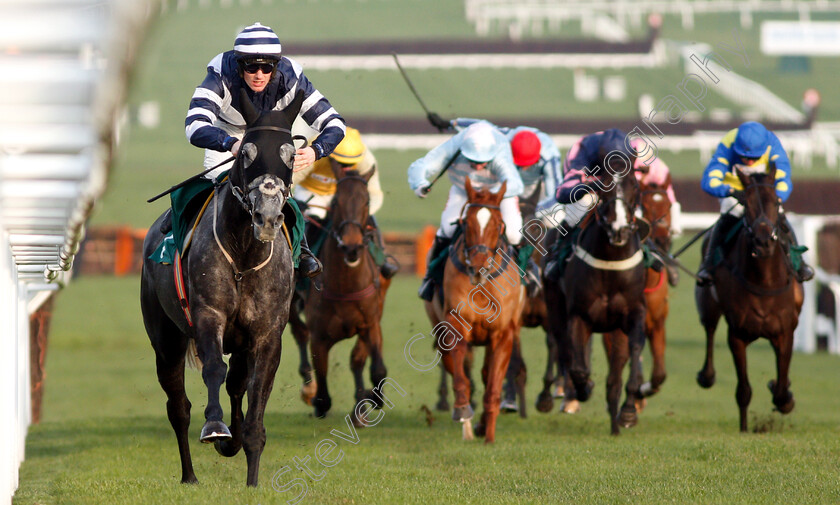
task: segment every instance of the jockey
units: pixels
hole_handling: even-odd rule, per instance
[[[632,166],[636,165],[637,155],[634,149],[627,146],[626,141],[627,134],[621,130],[613,128],[582,137],[571,147],[564,161],[562,183],[557,189],[556,200],[565,206],[565,216],[562,223],[562,228],[567,231],[555,248],[546,264],[544,276],[557,283],[563,271],[562,261],[566,258],[557,257],[557,253],[561,252],[574,235],[578,224],[597,203],[589,191],[580,191],[581,187],[587,187],[591,179],[602,174],[603,168],[611,153],[616,152],[630,160]]]
[[[532,197],[537,189],[541,188],[538,202],[535,211],[547,209],[555,204],[556,181],[560,179],[561,154],[551,138],[545,133],[535,128],[525,126],[511,127],[495,127],[509,139],[514,164],[518,171],[524,186],[520,199],[524,200]],[[478,119],[462,118],[447,121],[434,113],[429,113],[428,120],[441,131],[451,130],[460,131],[479,121]],[[540,286],[540,277],[539,268],[533,260],[528,260],[528,285],[532,288]]]
[[[778,138],[763,125],[756,122],[745,122],[737,128],[730,131],[723,137],[710,161],[705,169],[701,185],[704,191],[720,199],[722,215],[713,228],[710,237],[707,252],[698,272],[698,284],[702,286],[713,282],[714,258],[714,251],[723,245],[725,239],[732,228],[743,216],[743,208],[732,195],[736,192],[744,189],[734,172],[735,167],[752,172],[765,170],[768,163],[774,163],[776,168],[775,179],[776,193],[781,203],[785,202],[792,191],[791,168],[787,155]],[[794,232],[780,206],[779,221],[783,247],[788,255],[797,242]],[[802,282],[812,279],[815,271],[802,260],[796,273],[797,281]]]
[[[670,236],[678,236],[682,234],[682,228],[680,223],[681,215],[681,205],[676,199],[668,167],[662,159],[655,156],[653,151],[644,156],[640,156],[646,149],[645,141],[635,136],[630,142],[631,147],[635,149],[639,155],[634,166],[636,178],[643,184],[654,184],[665,188],[665,192],[670,202]],[[676,287],[679,272],[674,264],[663,263],[667,270],[669,283]]]
[[[399,271],[399,265],[392,256],[384,254],[384,243],[374,215],[382,206],[384,195],[380,184],[375,157],[363,142],[359,130],[347,126],[345,137],[328,157],[320,158],[312,165],[300,171],[294,173],[293,178],[295,185],[295,199],[302,203],[298,204],[310,218],[320,221],[325,219],[333,197],[336,191],[336,181],[333,167],[346,171],[356,171],[361,176],[373,173],[367,185],[370,199],[369,208],[369,225],[374,231],[375,242],[382,254],[374,255],[381,257],[384,261],[380,266],[380,271],[385,278],[390,279]]]
[[[321,93],[317,91],[303,73],[302,67],[295,61],[282,55],[280,40],[269,27],[256,23],[242,30],[236,37],[233,49],[217,55],[208,63],[206,76],[193,94],[185,122],[186,135],[190,143],[205,150],[204,168],[209,170],[232,155],[237,156],[246,125],[240,107],[240,90],[244,89],[257,111],[283,110],[291,104],[298,93],[302,94],[303,104],[299,114],[309,126],[320,133],[310,146],[296,150],[293,170],[301,170],[331,153],[344,137],[345,125],[344,120]],[[312,256],[303,236],[299,272],[306,277],[317,275],[321,269],[319,261]],[[232,162],[218,167],[204,176],[211,179],[232,166]]]
[[[447,170],[452,184],[446,206],[441,216],[441,224],[437,232],[429,257],[434,258],[449,246],[462,210],[467,202],[465,181],[468,176],[472,185],[478,189],[498,190],[502,182],[506,182],[506,193],[500,205],[507,241],[518,249],[521,241],[523,223],[518,204],[518,197],[523,191],[522,180],[514,164],[509,141],[496,127],[485,121],[478,121],[458,133],[411,164],[408,170],[408,181],[411,188],[419,198],[425,198],[432,179]],[[419,292],[421,298],[431,302],[434,291],[434,280],[428,269]]]

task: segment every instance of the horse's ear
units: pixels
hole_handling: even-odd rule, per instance
[[[749,179],[749,175],[745,174],[738,166],[735,166],[735,172],[741,183],[744,188],[745,188],[750,184]]]
[[[465,176],[465,189],[467,194],[468,200],[472,201],[474,198],[475,192],[472,186],[471,180],[470,179],[468,175],[466,178]]]
[[[259,118],[259,114],[253,105],[244,87],[240,89],[240,96],[239,98],[241,111],[246,122],[246,125],[250,126]]]
[[[503,181],[497,193],[498,199],[500,201],[503,199],[507,189],[507,182]]]
[[[301,108],[304,97],[302,91],[298,91],[289,106],[284,109],[283,113],[286,117],[290,128],[297,118]]]

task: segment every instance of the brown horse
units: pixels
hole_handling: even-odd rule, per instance
[[[646,311],[644,292],[646,269],[642,261],[641,241],[637,233],[635,210],[638,204],[639,185],[633,173],[622,174],[622,168],[610,169],[612,176],[602,177],[597,185],[590,186],[597,194],[599,203],[592,209],[577,238],[562,279],[557,284],[545,277],[546,302],[549,308],[550,333],[556,337],[562,363],[566,365],[570,381],[566,381],[565,396],[566,401],[587,401],[595,384],[590,378],[590,339],[593,332],[605,333],[619,330],[613,339],[604,339],[609,365],[606,394],[612,434],[618,435],[620,426],[631,427],[637,423],[637,401],[641,384],[641,352],[645,342],[644,325]],[[619,412],[623,369],[629,358],[631,371],[626,387],[626,399]]]
[[[746,174],[736,169],[736,173],[744,188],[743,192],[734,194],[745,210],[737,235],[724,249],[722,263],[713,271],[714,281],[712,286],[695,288],[695,297],[701,322],[706,331],[707,347],[705,363],[697,377],[698,384],[706,389],[715,383],[713,359],[714,334],[721,315],[726,319],[728,330],[728,344],[733,356],[737,375],[736,401],[739,407],[741,432],[747,431],[747,410],[752,394],[747,373],[746,346],[759,338],[767,338],[775,351],[777,378],[769,382],[768,386],[772,393],[774,406],[783,414],[789,413],[795,406],[788,375],[793,345],[793,337],[803,300],[802,286],[796,280],[791,266],[779,238],[780,203],[775,191],[775,166],[770,162],[767,173]]]
[[[363,371],[367,358],[371,357],[370,378],[376,386],[388,375],[383,361],[381,321],[385,296],[391,281],[382,277],[368,246],[373,237],[373,231],[367,228],[369,217],[369,196],[367,184],[374,172],[361,177],[356,171],[346,171],[334,166],[337,187],[327,215],[329,226],[327,236],[318,256],[323,264],[323,274],[311,283],[303,303],[306,323],[300,319],[300,304],[293,304],[292,329],[301,351],[301,371],[306,386],[308,362],[305,355],[306,341],[311,338],[310,348],[315,372],[316,391],[312,402],[316,417],[324,417],[332,406],[327,381],[329,351],[337,342],[358,335],[358,339],[351,354],[350,367],[354,377],[356,401],[371,399],[380,407],[382,401],[375,388],[371,391],[364,387]],[[351,416],[357,425],[363,424],[356,416],[356,408]]]
[[[453,419],[462,422],[464,439],[473,439],[472,419],[474,412],[470,405],[471,387],[464,365],[470,346],[487,346],[481,377],[485,386],[482,417],[474,432],[477,436],[485,436],[485,442],[490,443],[495,440],[496,419],[499,414],[502,384],[509,362],[514,342],[518,335],[525,288],[521,284],[521,275],[511,255],[513,250],[506,242],[503,222],[499,205],[506,190],[506,183],[495,193],[473,189],[468,178],[465,187],[468,198],[461,220],[462,235],[452,245],[445,269],[443,283],[443,300],[438,292],[432,301],[425,304],[447,372],[452,375],[454,399]]]
[[[666,267],[662,266],[658,269],[648,268],[644,293],[647,309],[645,321],[645,332],[652,356],[653,366],[650,380],[641,384],[640,393],[645,397],[657,394],[666,378],[665,359],[666,338],[665,323],[669,310],[668,298],[669,290]],[[666,191],[667,185],[641,183],[640,188],[642,215],[651,225],[650,239],[659,251],[668,252],[671,246],[671,204]],[[604,339],[614,338],[616,332],[604,333]]]

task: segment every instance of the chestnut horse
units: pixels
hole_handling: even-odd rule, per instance
[[[356,401],[371,399],[378,406],[382,405],[381,395],[364,387],[363,372],[367,358],[371,357],[370,378],[375,386],[386,378],[387,372],[383,361],[381,320],[385,298],[390,281],[382,277],[368,246],[373,238],[373,230],[366,228],[369,221],[369,194],[367,185],[374,172],[361,176],[355,171],[346,171],[333,166],[336,182],[336,191],[327,214],[329,225],[327,236],[319,253],[323,266],[323,273],[311,282],[303,304],[306,321],[303,325],[299,316],[300,304],[293,304],[292,329],[301,351],[301,371],[306,386],[306,342],[311,339],[310,347],[315,373],[315,397],[311,400],[316,418],[324,417],[332,406],[327,380],[329,351],[336,342],[359,335],[350,358],[350,368],[354,376]],[[353,409],[352,420],[358,425],[363,425],[356,417],[356,409]]]
[[[610,169],[612,176],[601,176],[596,185],[589,186],[598,196],[598,204],[588,213],[587,223],[582,225],[564,274],[557,284],[545,278],[546,303],[549,308],[550,333],[557,338],[562,363],[566,365],[570,381],[566,381],[565,396],[566,401],[587,401],[595,384],[590,378],[590,339],[593,332],[605,333],[619,330],[613,339],[604,339],[609,365],[606,393],[612,434],[618,435],[620,426],[631,427],[637,423],[637,401],[641,384],[641,354],[645,339],[644,326],[646,310],[644,291],[647,270],[642,260],[641,240],[637,233],[635,210],[639,202],[639,184],[631,168]],[[629,358],[631,371],[626,387],[626,399],[619,412],[623,369]]]
[[[802,286],[796,280],[790,263],[779,239],[780,202],[775,192],[775,165],[769,162],[766,173],[746,174],[736,168],[736,173],[744,188],[743,192],[734,195],[743,206],[744,212],[737,235],[724,249],[722,263],[713,271],[714,282],[711,286],[695,288],[695,298],[701,322],[706,331],[707,345],[705,364],[696,377],[699,385],[707,389],[715,383],[713,359],[714,334],[721,315],[726,319],[728,330],[728,344],[733,356],[737,375],[736,400],[739,408],[741,432],[747,431],[747,409],[753,393],[747,376],[746,346],[759,338],[767,338],[773,347],[776,357],[777,378],[768,383],[773,403],[783,415],[795,408],[788,375],[793,346],[793,337],[803,300]]]
[[[497,193],[473,189],[468,177],[465,185],[468,201],[461,215],[462,234],[451,246],[444,273],[442,297],[438,291],[431,302],[425,302],[426,311],[434,328],[437,347],[442,354],[444,366],[452,377],[454,398],[453,420],[463,423],[463,437],[468,440],[473,438],[472,419],[474,412],[470,404],[471,386],[464,367],[470,346],[486,346],[482,377],[485,387],[481,420],[475,427],[475,435],[484,436],[486,444],[495,441],[496,420],[500,409],[502,384],[520,327],[521,313],[525,296],[520,273],[512,257],[513,249],[506,241],[503,221],[499,205],[506,190],[506,183],[502,183]]]

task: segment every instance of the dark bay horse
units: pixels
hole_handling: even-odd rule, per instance
[[[310,339],[310,349],[315,372],[315,397],[311,400],[316,417],[324,417],[332,406],[327,380],[329,351],[337,342],[358,335],[350,360],[350,367],[354,377],[356,402],[369,398],[379,407],[383,399],[375,388],[369,390],[364,387],[363,372],[367,358],[371,357],[370,380],[377,386],[387,375],[382,353],[383,341],[381,323],[385,297],[391,281],[382,277],[368,246],[373,237],[373,230],[366,228],[369,221],[369,194],[367,185],[374,172],[361,176],[355,171],[345,171],[333,164],[336,181],[336,191],[327,214],[328,234],[318,256],[323,264],[323,271],[317,281],[311,282],[303,302],[306,324],[294,324],[292,328],[299,346],[305,349],[306,341]],[[357,425],[363,425],[354,409],[351,417]]]
[[[641,384],[640,393],[644,398],[658,393],[666,378],[665,359],[666,338],[665,325],[669,310],[668,298],[669,288],[666,267],[662,266],[659,270],[648,267],[644,292],[647,310],[645,320],[645,331],[652,358],[652,368],[650,380]],[[667,253],[671,246],[671,204],[666,190],[668,183],[663,185],[641,182],[640,187],[642,217],[650,223],[650,239],[658,250]],[[604,338],[621,338],[614,332],[604,333]]]
[[[167,396],[167,412],[178,441],[184,483],[197,483],[191,460],[188,438],[191,406],[184,387],[185,358],[192,359],[196,350],[202,367],[202,377],[209,393],[200,441],[214,444],[218,452],[230,458],[244,447],[247,463],[247,485],[258,485],[259,463],[266,439],[263,417],[281,355],[281,336],[288,319],[294,275],[290,245],[281,227],[285,218],[283,210],[289,195],[292,160],[295,150],[290,129],[299,105],[291,112],[271,112],[259,116],[243,95],[247,127],[240,152],[230,172],[228,181],[216,187],[214,200],[194,230],[192,244],[183,260],[183,279],[192,319],[191,324],[179,301],[172,266],[159,264],[148,259],[163,237],[159,231],[160,217],[151,228],[144,241],[144,261],[141,282],[141,305],[145,326],[156,355],[158,379]],[[231,401],[231,428],[225,425],[218,394],[224,382]],[[247,415],[243,416],[242,403],[246,390],[248,394]],[[221,358],[230,353],[229,368]]]
[[[566,401],[587,401],[595,384],[590,378],[590,339],[593,332],[611,332],[619,329],[615,337],[604,341],[609,363],[606,394],[612,434],[619,434],[619,426],[630,427],[637,423],[636,403],[641,385],[641,352],[645,341],[644,326],[646,310],[644,292],[646,269],[642,260],[641,241],[638,235],[635,213],[639,197],[638,181],[632,172],[632,163],[625,167],[611,167],[607,176],[600,175],[597,183],[590,186],[598,197],[598,203],[589,213],[577,238],[563,277],[557,284],[545,278],[546,302],[549,308],[550,333],[556,337],[562,363],[566,364],[570,380],[566,382],[565,393]],[[626,387],[626,399],[619,412],[623,369],[629,358],[631,371]]]
[[[733,356],[737,375],[736,400],[739,408],[741,432],[747,431],[747,410],[752,394],[747,373],[746,347],[760,337],[770,341],[776,356],[777,378],[769,383],[773,403],[783,415],[795,408],[788,375],[793,346],[793,337],[803,300],[802,286],[796,280],[779,238],[780,202],[775,191],[775,167],[771,162],[766,173],[746,174],[736,169],[736,173],[744,188],[743,193],[735,194],[744,209],[741,227],[732,243],[724,248],[722,263],[715,269],[713,286],[695,288],[695,298],[701,322],[706,331],[707,341],[706,360],[697,377],[698,384],[705,388],[711,387],[715,381],[713,358],[714,334],[721,315],[726,319],[728,330],[728,344]]]
[[[499,205],[506,190],[506,183],[502,183],[497,193],[473,189],[468,177],[465,185],[468,201],[461,215],[462,235],[453,243],[445,268],[443,282],[443,300],[437,292],[431,302],[425,302],[426,311],[435,330],[436,344],[442,355],[445,368],[452,377],[454,400],[453,419],[463,423],[463,439],[472,439],[474,434],[484,436],[486,444],[495,441],[496,420],[500,409],[502,384],[521,322],[521,313],[525,295],[519,271],[511,255],[512,250],[505,240],[504,226]],[[482,417],[474,432],[472,426],[473,409],[470,404],[471,386],[464,365],[470,346],[487,346],[481,375],[485,386]]]

